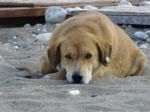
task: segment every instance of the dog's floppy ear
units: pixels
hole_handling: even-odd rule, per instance
[[[52,72],[56,72],[56,70],[57,72],[56,67],[60,65],[60,61],[61,61],[60,57],[61,55],[60,48],[61,44],[56,42],[55,42],[51,44],[48,48],[47,52],[48,58],[52,68],[51,67]]]
[[[111,59],[111,55],[112,49],[111,45],[106,42],[101,42],[103,43],[97,43],[97,46],[99,58],[100,63],[101,63],[105,66],[106,66],[110,63]]]

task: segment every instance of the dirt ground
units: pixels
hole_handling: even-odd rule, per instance
[[[16,76],[16,74],[21,73],[15,68],[22,66],[36,66],[39,58],[46,49],[46,44],[35,39],[35,36],[41,33],[51,32],[54,26],[50,25],[42,25],[38,24],[34,26],[26,25],[20,28],[0,28],[0,111],[3,112],[149,112],[150,110],[150,74],[150,64],[149,61],[145,69],[140,76],[132,76],[124,78],[118,78],[113,76],[107,75],[102,79],[98,79],[94,80],[88,85],[73,84],[68,84],[67,81],[62,80],[42,79],[28,79]],[[138,41],[138,44],[146,54],[149,60],[150,58],[150,47],[149,42],[145,41]],[[129,35],[133,36],[134,32],[140,30],[144,31],[148,29],[144,28],[142,29],[123,26],[123,27],[129,34]],[[79,90],[81,94],[77,95],[73,95],[69,94],[69,90]],[[146,45],[146,47],[142,48],[141,45]]]

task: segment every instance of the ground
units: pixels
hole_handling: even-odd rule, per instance
[[[46,43],[40,42],[34,38],[38,34],[52,31],[54,26],[50,25],[42,25],[38,24],[34,26],[26,25],[24,27],[16,28],[0,28],[0,106],[1,112],[110,112],[149,112],[150,108],[149,103],[150,105],[150,73],[150,65],[149,61],[141,76],[132,76],[124,78],[118,78],[110,75],[106,75],[103,79],[97,79],[93,80],[90,84],[86,85],[74,84],[68,84],[67,81],[62,80],[42,79],[28,79],[16,76],[17,74],[21,72],[16,69],[16,67],[23,66],[36,66],[39,58],[46,49]],[[147,47],[142,49],[146,54],[149,60],[150,58],[150,47],[148,41],[138,41],[139,48],[143,43]],[[129,26],[122,26],[129,34],[129,35],[133,36],[134,32],[140,30],[145,31],[146,29],[133,28]],[[69,90],[79,90],[81,94],[77,95],[73,95],[69,94]]]

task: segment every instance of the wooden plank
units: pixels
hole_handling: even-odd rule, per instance
[[[0,1],[0,7],[12,7],[27,6],[56,6],[69,7],[82,6],[87,5],[91,5],[99,7],[104,6],[116,5],[119,1],[120,0],[92,0],[94,1],[90,0],[75,0],[67,1],[63,0],[63,2],[58,0],[59,1],[55,0],[57,1],[53,0],[49,0],[44,2],[45,1],[33,1],[32,3],[32,0],[30,1],[23,1],[25,0],[21,1],[23,0],[17,1],[11,1],[8,0],[4,1]],[[131,3],[135,5],[137,5],[139,2],[139,0],[130,0]]]
[[[8,0],[5,0],[5,2],[0,1],[0,18],[4,18],[25,17],[30,17],[43,16],[45,11],[46,10],[48,6],[59,6],[64,8],[71,7],[81,6],[80,7],[87,5],[92,5],[100,8],[105,6],[116,5],[118,1],[119,0],[92,0],[94,1],[87,0],[80,2],[78,1],[82,1],[80,0],[77,1],[79,2],[70,3],[72,2],[63,2],[65,3],[60,2],[52,1],[54,0],[47,2],[49,3],[44,2],[46,3],[41,2],[41,3],[36,2],[30,3],[23,3],[24,0],[16,3],[12,1],[13,2],[8,2]],[[136,3],[140,0],[131,0],[132,2]]]
[[[47,7],[19,7],[17,8],[0,8],[0,18],[8,18],[23,17],[34,17],[43,16],[45,12],[45,9],[46,11]]]
[[[110,3],[110,0],[109,1],[103,1],[96,3],[98,2],[87,3],[89,2],[73,3],[66,3],[60,4],[62,3],[54,3],[48,4],[44,3],[44,4],[39,3],[41,4],[37,4],[33,3],[35,4],[25,3],[19,3],[15,5],[15,3],[6,3],[6,2],[2,4],[0,4],[1,8],[0,9],[0,18],[10,18],[14,17],[12,18],[17,17],[28,17],[43,16],[48,6],[59,6],[64,8],[71,7],[81,6],[88,5],[88,4],[100,7],[111,5],[113,5],[116,3],[112,2],[113,1],[115,0],[111,0],[111,1]],[[26,6],[27,4],[27,7],[20,7],[22,6]],[[3,6],[8,6],[6,7]]]
[[[110,1],[117,2],[121,0],[0,0],[0,3],[5,3],[5,2],[9,3],[7,2],[12,3],[31,3],[35,4],[40,3],[81,3],[82,1],[82,3],[86,2],[84,3],[89,2],[103,2],[101,1],[110,2]],[[138,2],[141,0],[129,0],[127,1],[134,2]]]
[[[7,2],[12,3],[31,3],[35,4],[40,3],[81,3],[82,1],[82,3],[86,2],[84,3],[89,2],[96,2],[107,1],[105,2],[114,1],[120,1],[118,0],[0,0],[0,3],[5,3],[5,2],[9,3]],[[131,0],[134,1],[138,1],[136,0]]]
[[[1,8],[4,7],[30,7],[35,5],[32,3],[20,3],[6,2],[0,2],[0,6]]]

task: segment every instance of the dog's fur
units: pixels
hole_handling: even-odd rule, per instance
[[[66,70],[66,79],[70,82],[74,82],[73,77],[74,73],[75,74],[82,76],[81,83],[89,83],[92,79],[92,78],[96,76],[101,77],[106,73],[112,74],[118,77],[125,77],[129,75],[139,75],[143,69],[145,65],[147,60],[145,55],[140,51],[136,45],[130,38],[123,30],[113,23],[104,15],[100,13],[95,13],[84,13],[70,18],[65,21],[58,26],[54,31],[47,50],[47,54],[41,58],[41,66],[40,70],[42,74],[47,74],[62,70]],[[63,74],[63,77],[65,77],[65,74]],[[61,79],[62,75],[61,73]]]

